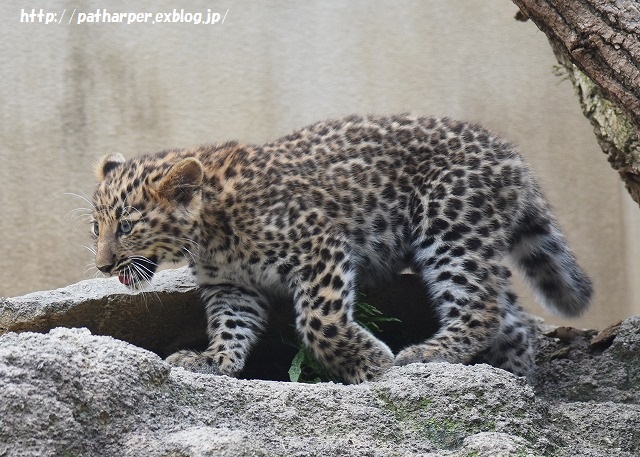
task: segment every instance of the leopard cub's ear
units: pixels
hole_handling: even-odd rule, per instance
[[[203,180],[204,172],[202,163],[196,158],[189,157],[181,160],[174,164],[162,178],[158,184],[156,190],[159,196],[169,201],[181,204],[187,205],[196,193],[200,190]]]
[[[98,164],[96,168],[96,176],[99,182],[103,181],[110,171],[116,168],[120,165],[126,161],[123,155],[119,153],[110,153],[102,158]]]

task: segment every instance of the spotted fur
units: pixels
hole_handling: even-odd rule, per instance
[[[119,153],[104,157],[97,170],[99,184],[93,198],[95,207],[96,265],[102,272],[119,275],[121,282],[134,287],[151,278],[159,262],[189,259],[202,292],[208,319],[209,348],[201,353],[183,350],[168,357],[169,362],[192,370],[217,374],[238,375],[267,320],[271,303],[276,297],[290,299],[295,309],[297,331],[305,345],[334,373],[350,384],[374,379],[395,363],[442,361],[465,364],[480,358],[519,375],[530,375],[534,362],[532,325],[511,289],[509,269],[502,263],[509,255],[521,269],[546,306],[565,316],[578,316],[588,305],[592,291],[589,279],[576,262],[531,172],[514,148],[481,127],[447,119],[401,115],[390,117],[352,117],[320,122],[265,145],[242,145],[234,142],[144,155],[126,161]],[[395,357],[386,345],[353,321],[352,311],[356,288],[386,280],[407,266],[420,276],[438,311],[440,330],[430,339],[400,351]]]

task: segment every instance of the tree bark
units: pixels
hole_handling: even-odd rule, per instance
[[[547,36],[558,61],[572,82],[584,113],[594,127],[596,137],[611,165],[620,175],[633,199],[640,205],[640,3],[636,0],[512,0],[521,9],[516,18],[520,20],[531,19]]]

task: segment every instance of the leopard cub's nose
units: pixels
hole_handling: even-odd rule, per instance
[[[98,270],[104,273],[109,273],[113,270],[114,264],[115,263],[110,263],[112,264],[102,265],[97,265],[95,266],[99,269]]]

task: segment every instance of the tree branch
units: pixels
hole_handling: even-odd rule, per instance
[[[608,156],[610,164],[621,176],[634,200],[640,204],[640,3],[634,0],[512,0],[520,9],[520,14],[516,17],[521,20],[531,19],[547,36],[558,61],[565,69],[574,86],[584,113],[593,125],[600,146]]]

